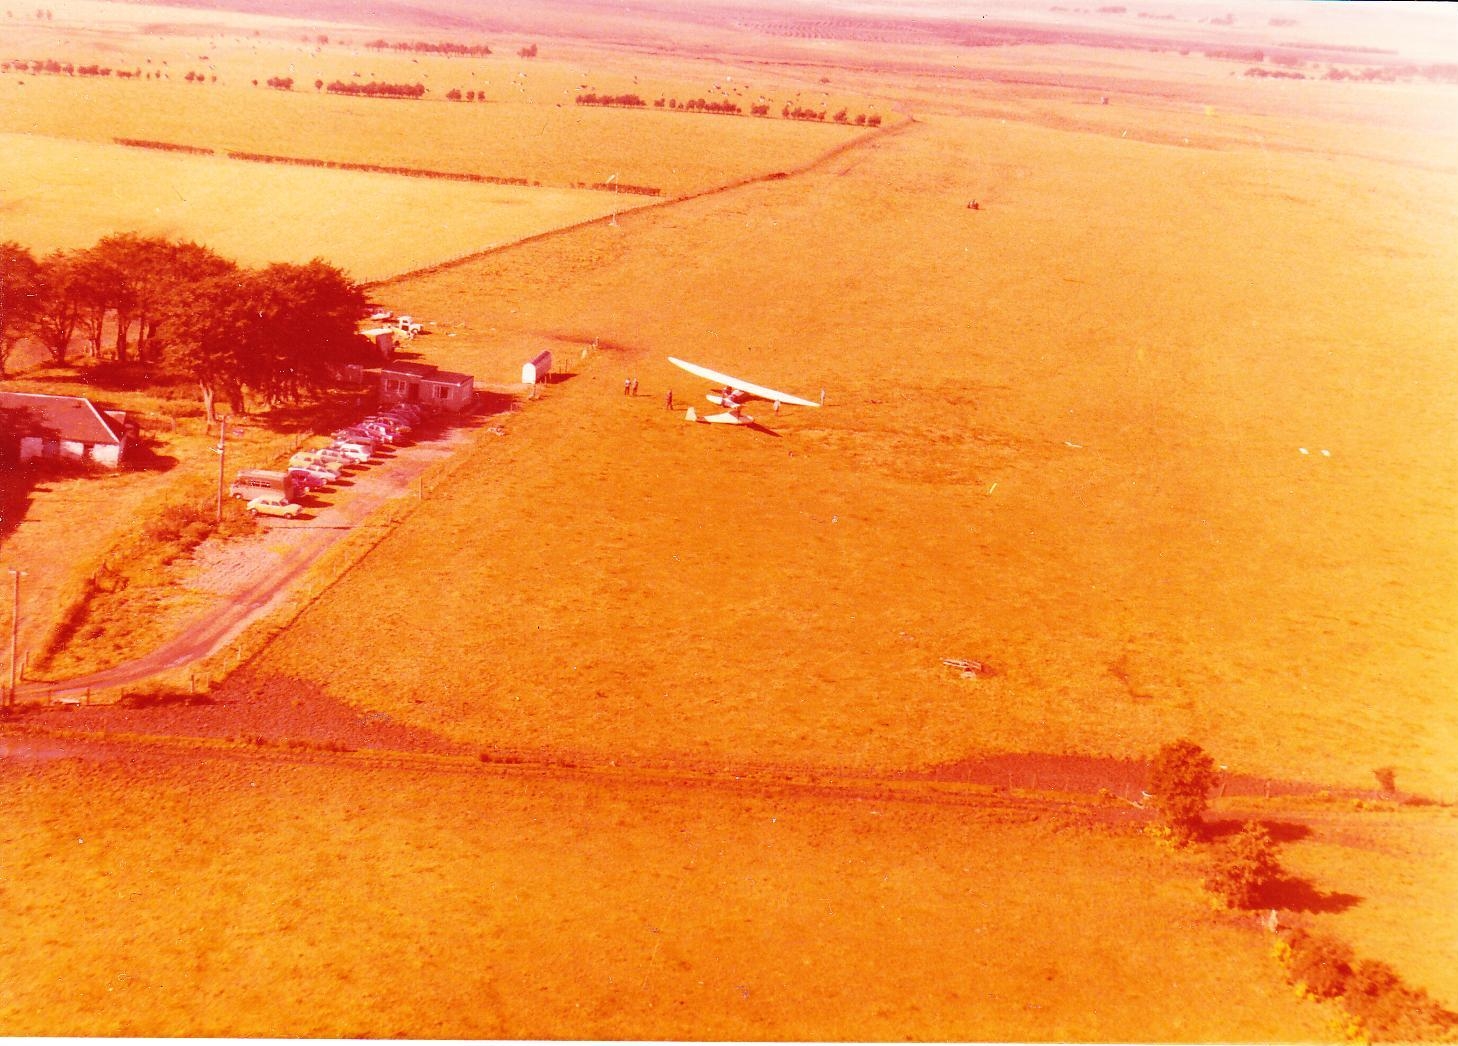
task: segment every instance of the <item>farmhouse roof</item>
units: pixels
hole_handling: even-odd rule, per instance
[[[124,437],[123,422],[115,416],[118,412],[103,412],[86,397],[0,391],[0,410],[20,413],[22,434],[96,445],[121,445]]]
[[[460,385],[473,382],[472,376],[462,373],[438,371],[422,376],[422,380],[443,384]]]

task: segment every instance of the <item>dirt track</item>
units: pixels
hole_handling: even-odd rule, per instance
[[[368,518],[388,500],[402,496],[427,469],[449,456],[472,436],[472,423],[460,427],[435,431],[397,449],[388,449],[368,468],[355,470],[344,483],[326,491],[328,502],[312,497],[321,507],[296,520],[268,519],[261,534],[222,548],[206,550],[207,566],[190,586],[220,597],[220,603],[190,621],[173,639],[141,657],[98,672],[65,680],[28,682],[16,689],[19,701],[73,697],[89,691],[139,682],[159,673],[198,661],[224,648],[250,624],[277,607],[321,553],[350,531],[365,526],[379,527],[382,538],[392,524],[387,522],[368,523]]]

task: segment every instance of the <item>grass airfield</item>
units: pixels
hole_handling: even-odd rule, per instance
[[[1438,450],[1452,431],[1451,398],[1429,376],[1449,372],[1440,286],[1455,258],[1421,208],[1452,206],[1444,178],[1398,168],[1423,185],[1394,208],[1351,208],[1346,190],[1313,186],[1293,156],[1177,149],[972,118],[930,117],[808,175],[623,219],[398,289],[414,314],[467,315],[469,326],[498,325],[479,350],[459,337],[438,351],[452,368],[505,372],[514,335],[610,345],[485,446],[448,500],[424,507],[396,537],[401,552],[367,562],[262,662],[389,705],[393,681],[422,679],[431,726],[475,741],[615,750],[917,766],[1017,748],[1141,755],[1166,735],[1197,735],[1239,770],[1351,788],[1405,751],[1401,774],[1417,789],[1448,794],[1453,723],[1440,698],[1454,663],[1442,622],[1453,595],[1446,531],[1455,470]],[[826,387],[826,409],[761,413],[781,437],[687,426],[662,406],[666,388],[693,404],[703,384],[665,363],[674,354],[813,397]],[[386,596],[406,561],[436,577],[440,615]],[[357,605],[374,605],[410,642],[382,651],[343,627]],[[315,631],[343,636],[345,671],[309,672]],[[969,685],[939,663],[952,655],[988,660],[1000,674]],[[582,691],[598,695],[591,716],[562,714]],[[402,713],[420,696],[412,684],[392,696]],[[989,184],[991,201],[974,213],[964,203]],[[638,376],[644,396],[621,396],[626,375]],[[1365,293],[1342,294],[1357,266]]]
[[[796,174],[629,215],[376,291],[391,308],[458,324],[416,343],[433,363],[508,382],[531,349],[551,344],[572,375],[484,432],[461,469],[215,696],[224,705],[284,699],[423,728],[495,758],[286,758],[263,747],[141,746],[118,758],[4,760],[4,911],[20,930],[0,950],[0,1027],[15,1033],[1196,1041],[1333,1039],[1327,1012],[1286,990],[1251,921],[1208,908],[1194,856],[1162,852],[1134,831],[1126,807],[953,785],[900,787],[901,775],[996,752],[1140,756],[1185,735],[1237,772],[1334,790],[1370,787],[1374,767],[1394,766],[1403,790],[1453,800],[1454,501],[1455,137],[1433,114],[1433,89],[1230,82],[1225,65],[1064,47],[1039,51],[1029,76],[1110,77],[1110,107],[1077,90],[888,70],[880,104],[900,99],[916,121]],[[1340,934],[1454,1006],[1452,808],[1360,809],[1321,797],[1222,800],[1212,815],[1296,825],[1282,859],[1332,900],[1295,916]],[[822,410],[757,411],[777,435],[683,424],[704,390],[665,356],[684,357],[827,403]],[[820,43],[815,70],[769,66],[787,80],[843,63],[847,82],[874,80],[861,49]],[[989,661],[995,676],[965,680],[940,663],[953,655]],[[1018,66],[1016,47],[986,64]]]

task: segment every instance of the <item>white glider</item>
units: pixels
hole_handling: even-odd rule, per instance
[[[754,419],[742,414],[742,407],[747,401],[755,399],[808,407],[821,406],[814,401],[775,390],[673,357],[668,357],[669,362],[700,378],[717,383],[721,388],[705,395],[709,401],[726,408],[726,412],[700,418],[691,407],[686,415],[687,420],[711,423],[738,424],[752,424]]]

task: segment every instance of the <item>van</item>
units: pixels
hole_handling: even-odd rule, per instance
[[[230,496],[247,500],[266,495],[277,495],[288,501],[293,501],[297,492],[297,482],[286,472],[266,470],[243,470],[238,473],[230,487]]]

